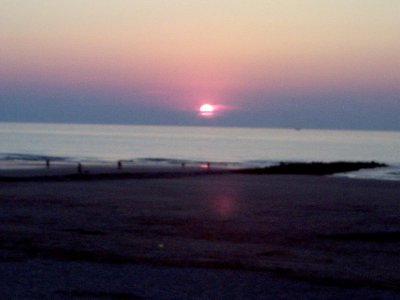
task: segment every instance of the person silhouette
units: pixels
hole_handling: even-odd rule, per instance
[[[82,172],[82,164],[80,163],[78,163],[77,170],[80,175]]]

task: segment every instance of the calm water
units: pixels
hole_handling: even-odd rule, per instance
[[[140,126],[58,124],[12,123],[0,123],[0,168],[31,166],[47,157],[64,163],[80,161],[91,162],[114,162],[118,160],[129,160],[140,163],[157,164],[171,164],[183,162],[192,163],[213,162],[229,167],[239,167],[245,165],[264,166],[283,161],[377,161],[389,164],[390,168],[359,172],[349,176],[391,179],[400,179],[400,132],[345,131],[325,130],[265,129],[243,128]]]

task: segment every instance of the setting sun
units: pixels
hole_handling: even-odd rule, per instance
[[[200,112],[204,112],[204,113],[208,112],[210,113],[214,111],[214,107],[212,105],[208,104],[203,104],[200,108]]]
[[[201,115],[204,116],[212,116],[215,110],[214,106],[209,104],[204,104],[200,106],[199,110]]]

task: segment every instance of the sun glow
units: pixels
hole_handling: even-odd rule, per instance
[[[208,104],[204,104],[200,106],[199,111],[201,116],[212,116],[214,113],[215,109],[213,105]]]

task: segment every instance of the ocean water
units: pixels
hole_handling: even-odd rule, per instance
[[[62,164],[76,163],[77,161],[94,164],[101,163],[115,163],[118,159],[140,164],[172,165],[184,162],[188,164],[199,164],[210,162],[221,167],[232,168],[273,165],[282,161],[290,162],[333,161],[375,161],[385,163],[390,167],[349,173],[345,176],[353,177],[400,180],[400,132],[333,130],[311,130],[252,128],[241,128],[162,126],[100,125],[19,123],[0,123],[0,168],[29,168],[42,166],[45,159]]]

